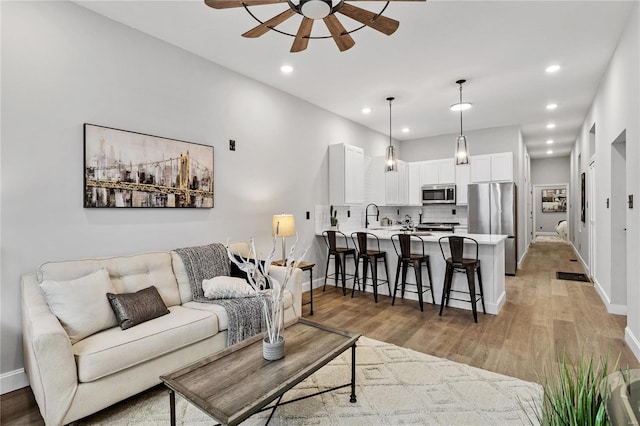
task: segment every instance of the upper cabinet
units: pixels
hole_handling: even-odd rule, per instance
[[[406,205],[408,202],[408,186],[407,166],[405,162],[398,160],[397,165],[397,172],[381,172],[384,173],[385,185],[385,205]]]
[[[329,146],[329,203],[332,205],[345,205],[362,204],[364,201],[364,152],[362,148],[344,144],[335,144]]]
[[[460,165],[456,166],[456,205],[468,205],[468,185],[470,182],[470,167],[467,163],[466,165]]]
[[[476,155],[471,157],[470,166],[470,181],[474,183],[498,181],[513,181],[513,154],[510,152],[484,155]]]
[[[420,186],[424,185],[447,184],[454,184],[456,181],[456,177],[455,164],[453,158],[449,159],[445,159],[419,162],[420,168]]]
[[[422,204],[421,184],[420,179],[420,163],[416,162],[411,163],[407,163],[407,188],[408,192],[407,197],[407,204],[414,206],[421,206]]]

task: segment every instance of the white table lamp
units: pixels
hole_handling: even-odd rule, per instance
[[[274,215],[272,222],[272,236],[282,237],[282,257],[283,267],[286,263],[286,237],[295,236],[296,234],[295,223],[295,219],[293,215],[289,214],[282,214],[280,215]]]

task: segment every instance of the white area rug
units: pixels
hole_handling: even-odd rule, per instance
[[[560,243],[567,244],[567,241],[563,239],[558,236],[550,235],[540,235],[535,237],[533,243]]]
[[[277,425],[394,425],[400,424],[437,425],[511,425],[538,424],[533,408],[541,405],[543,391],[540,385],[424,354],[408,349],[363,337],[358,341],[356,386],[357,403],[349,403],[350,388],[345,388],[279,407],[270,424]],[[151,391],[132,398],[76,423],[78,425],[169,425],[169,398],[165,389],[156,388]],[[349,383],[351,351],[347,350],[342,356],[333,361],[286,394],[283,400],[292,399],[335,386]],[[176,400],[177,424],[182,425],[212,425],[212,419],[178,396]],[[251,425],[263,425],[269,414],[269,410],[255,415],[242,424]]]

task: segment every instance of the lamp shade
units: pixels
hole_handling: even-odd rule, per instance
[[[288,237],[296,235],[295,223],[295,219],[293,215],[287,214],[282,214],[280,215],[274,215],[272,223],[272,236],[283,237]]]

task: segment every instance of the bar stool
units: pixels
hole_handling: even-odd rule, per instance
[[[363,292],[366,288],[368,266],[371,265],[372,282],[374,294],[374,299],[377,304],[377,287],[386,283],[390,294],[391,294],[387,260],[385,251],[380,251],[380,245],[378,237],[372,233],[364,232],[353,232],[351,237],[357,249],[357,253],[358,259],[356,269],[356,277],[358,277],[358,265],[361,258],[363,261]],[[386,280],[378,280],[377,273],[377,265],[379,261],[384,261]],[[369,239],[375,240],[375,250],[369,250]],[[355,288],[355,279],[354,282],[351,298],[354,296]]]
[[[413,235],[399,233],[392,235],[391,239],[398,258],[393,296],[392,301],[392,306],[394,305],[398,288],[400,273],[402,269],[401,298],[404,299],[405,288],[408,268],[413,267],[416,280],[417,291],[408,291],[406,292],[417,293],[419,302],[420,310],[423,311],[423,294],[429,290],[431,293],[432,301],[435,306],[435,299],[433,291],[430,264],[430,256],[425,254],[425,248],[424,241],[421,237]],[[422,268],[426,264],[429,283],[427,288],[423,290]],[[411,253],[411,248],[412,238],[414,242],[420,242],[422,249],[422,253]]]
[[[480,261],[478,257],[478,244],[476,240],[470,237],[454,236],[446,236],[439,239],[439,243],[441,251],[446,263],[446,271],[442,296],[442,300],[439,315],[442,316],[443,308],[449,304],[449,300],[452,299],[471,303],[474,320],[477,324],[477,313],[476,304],[478,300],[481,300],[483,312],[486,314],[480,265]],[[450,296],[451,291],[455,292],[468,293],[451,289],[454,272],[466,272],[470,298],[469,300],[452,298]],[[463,258],[464,246],[465,240],[469,240],[470,243],[475,244],[475,258]],[[443,240],[448,240],[451,257],[447,258],[444,252],[443,245]],[[476,271],[478,276],[479,294],[476,296],[475,275]]]
[[[349,248],[347,235],[339,231],[330,230],[321,232],[328,249],[327,261],[325,271],[325,277],[323,289],[323,293],[326,290],[327,278],[333,277],[335,281],[335,286],[338,287],[338,280],[341,276],[343,291],[343,295],[346,295],[346,277],[354,277],[354,286],[357,279],[357,274],[346,274],[346,257],[350,255],[353,256],[354,265],[357,272],[357,261],[355,248]],[[338,247],[336,236],[344,237],[346,247]],[[328,275],[329,266],[332,255],[334,259],[334,274]]]

